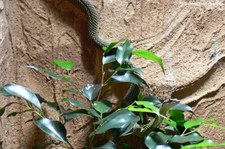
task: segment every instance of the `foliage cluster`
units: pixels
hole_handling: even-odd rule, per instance
[[[102,60],[102,77],[100,83],[89,83],[80,89],[76,82],[68,74],[56,74],[48,69],[32,66],[27,66],[29,68],[46,73],[53,79],[59,79],[70,83],[74,89],[62,90],[65,92],[72,92],[75,99],[78,94],[84,96],[90,104],[90,107],[68,97],[65,97],[61,100],[67,102],[72,106],[76,106],[76,110],[67,109],[57,102],[50,102],[41,97],[40,95],[21,85],[10,83],[0,87],[0,94],[4,96],[14,96],[27,100],[26,105],[27,109],[24,111],[10,113],[6,117],[12,117],[25,112],[31,112],[38,115],[38,119],[33,119],[34,124],[47,134],[52,137],[64,143],[69,148],[73,148],[68,138],[65,124],[73,120],[78,116],[84,116],[92,119],[93,130],[89,135],[89,144],[83,148],[108,149],[122,148],[126,149],[133,148],[129,143],[125,142],[121,138],[129,136],[137,136],[143,141],[142,148],[156,149],[163,148],[169,149],[172,148],[180,148],[184,149],[193,148],[200,148],[206,146],[224,146],[225,143],[218,144],[203,137],[196,129],[201,125],[205,125],[217,127],[215,118],[208,119],[198,118],[194,120],[185,119],[185,111],[194,114],[190,106],[181,104],[175,99],[170,99],[163,101],[152,96],[143,96],[141,91],[136,99],[128,102],[124,101],[121,103],[132,103],[128,105],[124,104],[116,106],[112,106],[112,102],[102,99],[102,89],[109,87],[114,82],[120,83],[125,82],[140,88],[147,83],[141,77],[142,72],[140,68],[136,67],[130,60],[133,55],[158,63],[163,71],[163,66],[162,59],[152,52],[145,50],[134,50],[130,42],[125,39],[120,41],[111,43],[108,47],[103,47],[104,52]],[[69,60],[54,60],[53,63],[57,69],[62,69],[68,72],[74,67],[74,63]],[[47,117],[42,106],[43,102],[60,114],[56,120],[52,120]],[[13,104],[18,104],[18,102],[11,102],[0,109],[0,117],[4,114],[6,108]],[[109,139],[98,141],[99,136],[108,136]],[[38,144],[34,147],[38,148]]]

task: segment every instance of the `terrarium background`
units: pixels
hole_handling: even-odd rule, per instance
[[[164,62],[166,75],[164,76],[158,65],[151,62],[140,59],[133,60],[145,71],[144,77],[152,88],[145,89],[145,94],[152,94],[164,99],[171,97],[180,99],[184,102],[196,101],[192,104],[197,115],[204,117],[216,117],[219,121],[219,125],[225,125],[225,90],[224,86],[225,80],[225,59],[223,58],[225,53],[225,0],[219,0],[216,1],[208,0],[123,0],[93,0],[100,14],[100,20],[99,31],[102,38],[111,41],[127,37],[132,41],[136,49],[150,49],[163,58]],[[76,63],[76,69],[73,73],[74,79],[78,81],[81,87],[88,82],[92,82],[99,72],[101,55],[99,51],[87,38],[87,21],[83,12],[71,3],[72,0],[0,0],[0,84],[5,84],[9,82],[15,82],[28,87],[34,91],[39,93],[49,101],[53,101],[55,96],[58,101],[62,96],[60,88],[67,85],[57,81],[54,82],[44,75],[33,71],[24,67],[31,64],[48,68],[52,68],[51,60],[56,59],[73,59]],[[32,115],[26,114],[12,118],[1,118],[1,134],[0,138],[3,148],[29,148],[35,143],[45,139],[40,131],[30,123],[24,124],[24,121],[31,119]],[[72,137],[72,144],[79,148],[86,142],[87,132],[91,129],[86,124],[89,120],[78,118],[73,125],[73,122],[65,126],[70,129],[69,133]],[[213,128],[202,128],[202,132],[211,138],[220,141],[224,141],[225,133]],[[23,110],[21,106],[15,106],[6,112]],[[1,101],[0,106],[5,105],[10,99],[1,97]],[[81,98],[77,100],[84,102]]]

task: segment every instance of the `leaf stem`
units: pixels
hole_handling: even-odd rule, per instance
[[[102,91],[103,86],[104,88],[104,83],[105,73],[104,68],[104,64],[102,64],[101,71],[102,71],[101,82],[101,88],[98,95],[97,100],[97,102],[100,98]]]

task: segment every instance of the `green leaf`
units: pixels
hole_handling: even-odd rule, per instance
[[[179,110],[185,112],[190,112],[194,114],[191,107],[187,105],[178,103],[179,104],[177,104],[170,109],[173,110]]]
[[[152,102],[155,106],[159,108],[160,106],[161,108],[162,103],[159,99],[154,96],[145,96],[143,99],[143,101],[147,101]]]
[[[88,110],[93,116],[100,118],[101,116],[95,109],[91,108]]]
[[[134,118],[127,124],[122,125],[120,128],[115,128],[111,129],[111,130],[113,137],[125,136],[126,135],[133,129],[135,125],[140,119],[137,115],[136,117],[132,117]]]
[[[204,119],[203,118],[199,118],[193,121],[191,120],[186,121],[184,124],[185,129],[189,129],[194,127],[198,127],[200,125],[204,122]]]
[[[62,67],[61,68],[69,71],[70,70],[74,67],[74,62],[71,60],[54,60],[53,63],[54,64],[58,67]]]
[[[102,59],[102,63],[105,64],[106,64],[116,61],[116,54],[117,48],[113,48],[113,49],[109,51],[109,52],[104,54]]]
[[[159,109],[153,105],[154,104],[148,101],[135,101],[136,104],[140,106],[143,106],[147,108],[152,110],[152,111],[156,113],[159,112]]]
[[[31,90],[24,87],[23,86],[11,83],[8,84],[4,86],[3,87],[6,92],[11,95],[14,96],[18,97],[23,98],[35,105],[37,108],[41,109],[41,104],[39,99],[37,95],[36,97],[36,94],[31,91]]]
[[[65,128],[63,124],[62,124],[58,121],[53,121],[46,118],[42,118],[38,120],[37,120],[34,122],[42,131],[51,136],[63,142],[67,142],[67,133]]]
[[[46,102],[47,105],[51,108],[57,111],[59,111],[59,106],[57,102]]]
[[[151,136],[147,136],[146,138],[145,136],[145,144],[149,149],[153,149],[156,148],[157,144],[157,143]]]
[[[71,100],[73,99],[69,100],[69,103],[74,106],[81,107],[87,107],[77,101],[75,100]]]
[[[132,53],[132,54],[143,58],[147,60],[151,60],[159,64],[163,71],[164,71],[163,63],[161,58],[160,57],[156,55],[152,52],[145,50],[134,50]]]
[[[32,69],[33,69],[37,71],[42,71],[48,74],[51,78],[55,79],[59,79],[63,78],[63,76],[54,74],[53,72],[48,69],[44,69],[36,66],[25,66]]]
[[[77,107],[81,107],[86,108],[86,106],[75,100],[68,98],[64,98],[61,100],[66,101],[67,101],[72,105]]]
[[[10,94],[6,91],[4,89],[1,85],[0,88],[0,95],[5,96],[10,96],[12,94]]]
[[[172,135],[166,135],[161,132],[153,132],[151,133],[147,136],[144,138],[145,142],[145,145],[150,149],[172,149],[172,148],[165,144],[168,144],[168,142],[172,137]]]
[[[105,100],[100,100],[102,101],[98,101],[94,102],[93,106],[96,110],[102,114],[107,112],[111,109],[112,105],[109,101]]]
[[[183,125],[185,121],[183,112],[178,110],[171,110],[169,111],[170,117],[170,119],[176,122],[178,126],[183,126]]]
[[[221,143],[216,143],[211,140],[204,140],[204,141],[197,144],[187,145],[186,146],[182,146],[181,149],[194,149],[206,147],[214,147],[225,146],[225,142]]]
[[[119,135],[124,135],[130,131],[133,127],[140,119],[140,118],[128,110],[126,109],[122,109],[113,113],[99,121],[94,123],[95,124],[100,124],[99,126],[91,135],[104,133],[105,132],[108,130],[115,128],[118,128],[122,130],[122,133],[119,129]]]
[[[94,149],[116,149],[116,145],[111,141],[108,141],[104,142],[100,144],[95,146]]]
[[[185,143],[200,142],[204,140],[204,138],[197,133],[193,132],[195,133],[191,133],[190,135],[184,136],[174,135],[170,141],[172,143],[177,143],[181,144]]]
[[[128,62],[132,55],[133,46],[131,45],[129,41],[125,41],[125,43],[118,47],[118,49],[116,53],[116,60],[119,62],[117,63],[123,64],[124,62]]]
[[[118,44],[122,42],[126,41],[126,39],[122,39],[120,40],[115,42],[111,42],[107,47],[103,47],[103,51],[106,53],[110,52],[111,50],[112,49]]]
[[[88,84],[83,88],[83,95],[89,99],[90,100],[92,100],[97,97],[98,94],[101,89],[101,85],[97,84],[90,84],[92,83]]]
[[[134,73],[129,71],[125,71],[127,72],[120,72],[116,74],[111,77],[112,81],[117,82],[125,82],[132,83],[138,85],[146,84],[144,85],[148,86],[146,82],[140,77]]]
[[[163,122],[169,125],[170,126],[172,126],[175,130],[179,130],[177,128],[177,123],[174,121],[169,119],[165,119],[164,117]]]
[[[133,106],[128,106],[128,110],[132,112],[138,112],[151,113],[156,113],[151,110],[147,108],[137,108]]]
[[[80,109],[73,111],[74,110],[69,110],[65,111],[62,115],[64,119],[65,123],[66,123],[72,120],[78,116],[83,115],[89,116],[88,115],[88,111],[84,109]]]

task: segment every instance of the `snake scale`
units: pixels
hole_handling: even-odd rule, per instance
[[[107,46],[110,44],[107,41],[100,38],[98,32],[98,28],[99,16],[98,12],[95,7],[91,2],[90,0],[74,0],[74,2],[78,3],[84,10],[87,15],[88,19],[88,35],[91,40],[101,49],[102,46]],[[140,91],[139,86],[134,84],[131,84],[127,93],[126,94],[123,99],[124,103],[125,106],[130,104],[134,100],[136,99]]]

